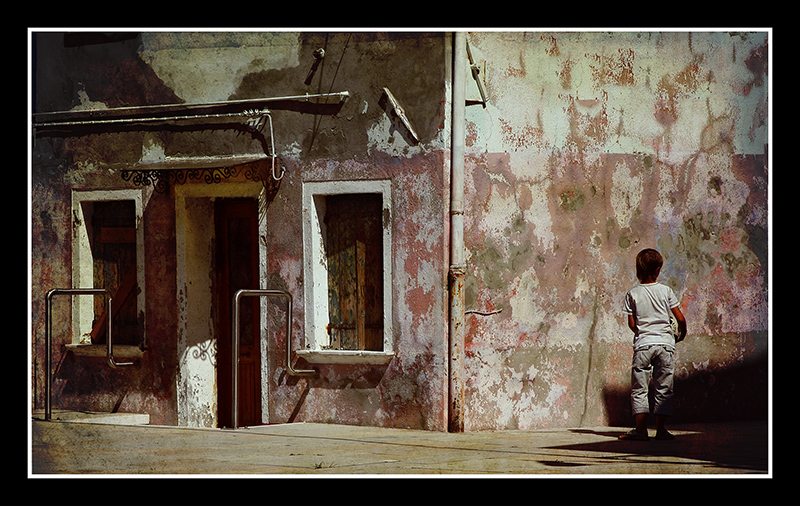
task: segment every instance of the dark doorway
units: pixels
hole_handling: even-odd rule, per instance
[[[218,418],[220,427],[232,427],[232,314],[234,294],[241,289],[259,289],[258,262],[258,223],[257,200],[249,198],[222,198],[215,201],[216,258],[218,315],[217,331],[218,341]],[[261,407],[259,317],[259,299],[255,297],[243,297],[240,304],[238,404],[238,422],[240,426],[257,425],[261,423]]]

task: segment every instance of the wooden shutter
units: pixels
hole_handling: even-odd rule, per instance
[[[328,268],[328,296],[330,320],[328,327],[331,348],[346,350],[383,350],[383,259],[382,236],[382,198],[380,194],[346,194],[326,197],[325,223],[327,232],[326,249]]]
[[[120,344],[139,344],[141,331],[138,327],[136,292],[136,240],[135,205],[132,200],[94,202],[92,216],[94,272],[94,287],[109,289],[112,297],[112,317],[114,333],[114,342]],[[107,308],[105,298],[95,296],[95,321],[91,334],[93,343],[105,343]]]

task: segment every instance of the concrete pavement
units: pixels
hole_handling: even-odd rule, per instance
[[[66,417],[59,421],[55,415],[50,422],[36,416],[31,420],[29,477],[46,477],[56,475],[281,475],[404,476],[421,475],[546,476],[627,475],[747,475],[771,478],[772,467],[767,421],[731,422],[672,426],[675,441],[621,441],[616,438],[629,428],[604,427],[567,429],[471,432],[455,434],[414,430],[304,423],[273,425],[230,430],[118,424],[108,420],[98,423]]]

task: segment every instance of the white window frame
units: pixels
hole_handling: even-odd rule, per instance
[[[73,288],[93,288],[93,258],[87,230],[87,219],[84,215],[83,204],[87,202],[122,201],[133,201],[135,206],[136,242],[137,294],[137,313],[142,316],[142,341],[146,344],[145,275],[144,233],[142,223],[144,204],[143,190],[72,190],[73,243],[72,268]],[[91,332],[94,315],[92,296],[77,296],[73,298],[72,310],[73,332],[72,345],[88,344],[81,337]]]
[[[392,308],[392,247],[391,180],[366,180],[355,181],[304,182],[303,187],[303,232],[305,328],[305,349],[297,350],[297,354],[312,363],[386,364],[394,355],[394,346]],[[329,322],[327,261],[324,250],[324,197],[332,194],[382,194],[383,266],[383,351],[349,350],[337,350],[325,349],[329,343],[329,336],[326,328]]]

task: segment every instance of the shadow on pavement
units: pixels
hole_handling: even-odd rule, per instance
[[[647,441],[624,441],[617,438],[627,430],[598,431],[583,429],[572,429],[573,433],[586,433],[608,437],[607,441],[592,443],[563,445],[550,448],[566,450],[573,452],[590,452],[595,455],[604,455],[611,459],[631,456],[653,458],[662,464],[667,465],[690,461],[700,461],[711,467],[757,473],[765,473],[769,471],[769,434],[767,422],[755,421],[756,422],[708,424],[694,426],[689,424],[668,428],[676,437],[672,441],[659,441],[652,438],[654,431],[650,431],[651,439]]]

